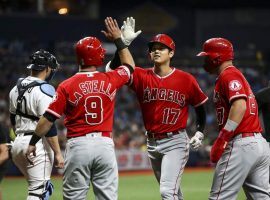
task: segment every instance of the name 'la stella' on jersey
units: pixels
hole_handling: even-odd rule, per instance
[[[111,90],[112,86],[110,82],[106,87],[105,85],[105,81],[93,80],[91,81],[86,81],[82,83],[79,84],[79,86],[84,96],[90,93],[100,93],[105,95],[109,97],[111,101],[112,100],[113,100],[116,94],[116,90],[115,88],[112,92]]]
[[[77,92],[74,92],[75,101],[72,101],[70,98],[69,100],[72,104],[76,105],[83,96],[91,93],[100,93],[106,95],[112,101],[115,97],[116,93],[116,89],[113,89],[112,91],[112,86],[109,82],[105,87],[105,81],[93,80],[91,81],[86,81],[82,83],[79,84],[79,89],[80,87],[81,92],[75,91]]]
[[[163,100],[176,103],[182,107],[185,105],[185,96],[184,94],[180,94],[179,91],[171,90],[172,89],[158,88],[149,88],[147,87],[144,91],[143,102],[148,102],[158,100]]]

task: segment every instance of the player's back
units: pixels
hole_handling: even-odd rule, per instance
[[[117,90],[129,80],[130,75],[125,67],[120,67],[114,71],[103,73],[95,71],[96,72],[79,72],[59,85],[57,91],[57,95],[53,102],[49,107],[48,111],[54,112],[54,114],[65,115],[65,126],[67,127],[68,137],[78,136],[97,131],[112,131],[114,106],[115,102],[115,97]]]

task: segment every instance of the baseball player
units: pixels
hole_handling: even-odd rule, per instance
[[[207,96],[203,93],[194,77],[190,74],[181,70],[175,68],[170,65],[170,61],[174,55],[175,49],[175,43],[167,34],[157,34],[148,44],[149,54],[154,66],[151,68],[144,69],[136,66],[129,85],[136,94],[142,111],[143,119],[146,130],[148,155],[156,178],[160,186],[160,192],[163,200],[184,199],[180,187],[180,182],[184,168],[187,162],[189,155],[189,150],[190,144],[196,151],[202,143],[204,126],[205,126],[205,111],[203,105],[207,100]],[[135,33],[135,20],[131,17],[125,20],[122,29],[122,40],[128,45],[137,37],[140,31]],[[190,140],[187,134],[186,129],[188,114],[188,105],[194,106],[197,116],[197,131],[194,137]],[[106,68],[114,69],[119,59],[116,52],[114,59]]]
[[[269,145],[261,134],[262,130],[258,116],[258,108],[256,100],[248,82],[240,71],[233,65],[232,61],[234,57],[233,47],[230,41],[223,38],[211,38],[204,43],[202,52],[196,56],[205,56],[204,67],[206,72],[217,75],[215,86],[213,99],[216,107],[217,120],[220,132],[211,149],[210,158],[212,162],[217,163],[214,176],[211,190],[209,200],[233,200],[237,198],[237,194],[243,186],[247,199],[260,200],[266,200],[270,199],[269,173],[270,155]]]
[[[120,59],[123,64],[114,71],[105,73],[96,71],[103,63],[105,49],[103,49],[100,41],[95,37],[86,37],[78,41],[76,45],[76,53],[79,66],[79,72],[59,85],[53,101],[39,122],[34,135],[31,140],[28,149],[28,155],[35,151],[35,144],[39,137],[46,133],[54,120],[61,117],[61,115],[65,114],[65,125],[67,129],[67,142],[63,186],[63,194],[65,200],[81,200],[86,199],[87,194],[91,181],[93,186],[95,196],[97,200],[117,200],[118,178],[118,171],[114,148],[114,144],[112,138],[112,131],[115,96],[118,89],[129,81],[130,75],[134,70],[134,61],[129,51],[120,38],[121,32],[116,21],[109,17],[105,19],[106,31],[103,31],[106,37],[114,42],[119,52]]]
[[[258,91],[256,95],[256,99],[258,103],[259,111],[263,112],[262,113],[264,125],[265,133],[264,131],[264,136],[269,143],[270,141],[270,83],[269,81],[269,86]]]
[[[56,167],[63,167],[63,159],[58,142],[58,138],[56,134],[56,129],[54,125],[46,137],[46,139],[44,138],[37,143],[37,148],[36,155],[34,159],[35,165],[30,164],[26,159],[25,155],[30,139],[33,134],[40,116],[43,114],[51,101],[55,92],[54,87],[47,82],[51,79],[54,73],[57,69],[59,65],[55,57],[50,53],[44,50],[40,50],[31,55],[31,63],[27,68],[31,70],[31,75],[25,78],[19,79],[17,83],[10,92],[9,96],[10,100],[10,106],[9,106],[11,122],[15,129],[16,137],[11,152],[13,161],[27,179],[28,185],[28,193],[27,200],[48,200],[53,190],[53,186],[50,179],[54,158],[53,150],[55,154]]]

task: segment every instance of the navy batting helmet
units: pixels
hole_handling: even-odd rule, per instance
[[[40,51],[37,51],[30,56],[31,64],[27,66],[28,69],[37,70],[37,71],[41,71],[49,67],[55,70],[56,69],[59,67],[59,64],[57,60],[56,61],[56,57],[49,52],[42,49],[38,50]]]

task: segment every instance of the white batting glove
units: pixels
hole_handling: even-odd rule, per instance
[[[190,144],[192,149],[196,151],[202,144],[202,140],[204,139],[204,134],[202,132],[198,131],[197,131],[194,136],[190,139]]]
[[[132,17],[127,17],[127,18],[123,23],[122,27],[121,28],[121,38],[125,45],[129,46],[131,43],[142,31],[140,30],[136,32],[135,31],[135,19]]]

